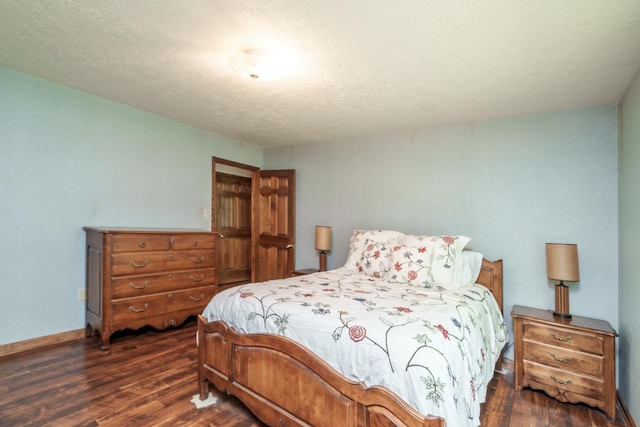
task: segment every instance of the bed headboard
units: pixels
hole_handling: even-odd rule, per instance
[[[502,312],[504,313],[503,304],[503,264],[502,260],[490,261],[483,258],[481,269],[477,281],[477,283],[481,284],[488,288],[493,294]]]

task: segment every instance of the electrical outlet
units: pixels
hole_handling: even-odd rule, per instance
[[[210,213],[209,209],[204,209],[203,212],[203,216],[204,218],[208,218],[210,217]]]
[[[77,290],[77,300],[80,301],[86,300],[86,289],[82,288]]]

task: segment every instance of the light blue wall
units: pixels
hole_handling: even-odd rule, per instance
[[[303,145],[266,149],[264,159],[266,168],[295,168],[297,172],[297,268],[317,267],[318,261],[313,242],[315,224],[332,226],[334,242],[328,261],[330,268],[341,266],[346,261],[348,240],[353,229],[393,229],[416,234],[463,234],[472,237],[469,247],[483,253],[488,259],[504,259],[505,307],[509,328],[513,324],[508,314],[514,304],[554,309],[554,284],[546,279],[545,242],[578,243],[581,281],[570,285],[570,308],[574,313],[608,320],[617,328],[618,292],[618,213],[617,182],[618,108],[611,105],[524,117],[511,118],[333,142],[323,145]],[[506,356],[512,358],[511,343]]]
[[[212,155],[262,167],[262,148],[203,131],[189,126],[0,67],[0,267],[0,344],[84,328],[84,301],[77,301],[77,290],[84,287],[84,225],[148,227],[168,227],[210,229],[210,219],[203,218],[203,209],[210,208]]]
[[[619,352],[620,356],[619,375],[620,381],[618,386],[632,416],[636,421],[640,420],[640,348],[640,324],[638,320],[638,304],[640,300],[640,286],[637,281],[640,276],[640,249],[638,245],[640,241],[640,72],[639,70],[623,98],[621,110],[620,182],[620,297],[619,317],[620,325]]]
[[[317,223],[334,227],[334,248],[329,257],[329,267],[339,267],[346,259],[348,238],[354,228],[393,228],[409,233],[465,234],[474,238],[469,246],[488,257],[505,259],[505,309],[507,314],[515,303],[553,309],[553,286],[545,276],[544,245],[546,241],[574,242],[579,245],[582,281],[571,285],[571,312],[606,319],[618,328],[618,277],[617,106],[608,106],[450,126],[312,145],[272,148],[262,149],[0,67],[0,235],[3,239],[0,254],[4,274],[0,275],[0,344],[84,328],[84,303],[77,301],[76,291],[84,286],[84,225],[209,228],[209,221],[202,217],[202,209],[210,207],[212,155],[269,169],[288,168],[297,169],[297,268],[317,266],[318,259],[313,247],[313,228]]]

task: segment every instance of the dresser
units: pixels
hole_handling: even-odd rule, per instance
[[[616,389],[615,340],[617,333],[607,321],[573,315],[571,318],[554,317],[551,311],[515,305],[511,314],[514,320],[515,353],[514,358],[514,372],[515,389],[518,391],[525,387],[541,390],[560,401],[575,403],[581,402],[602,409],[610,419],[614,419],[616,411]]]
[[[136,329],[146,326],[162,329],[181,324],[187,317],[200,313],[216,292],[216,236],[212,232],[181,230],[157,230],[84,227],[86,235],[86,336],[92,336],[99,332],[103,351],[109,348],[111,335],[116,331],[126,329]]]

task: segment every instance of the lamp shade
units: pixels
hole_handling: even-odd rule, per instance
[[[322,251],[327,251],[331,250],[332,238],[331,227],[325,226],[316,226],[315,235],[315,249]]]
[[[547,275],[548,279],[561,281],[576,282],[580,280],[579,273],[578,252],[576,244],[546,243],[546,257]]]

